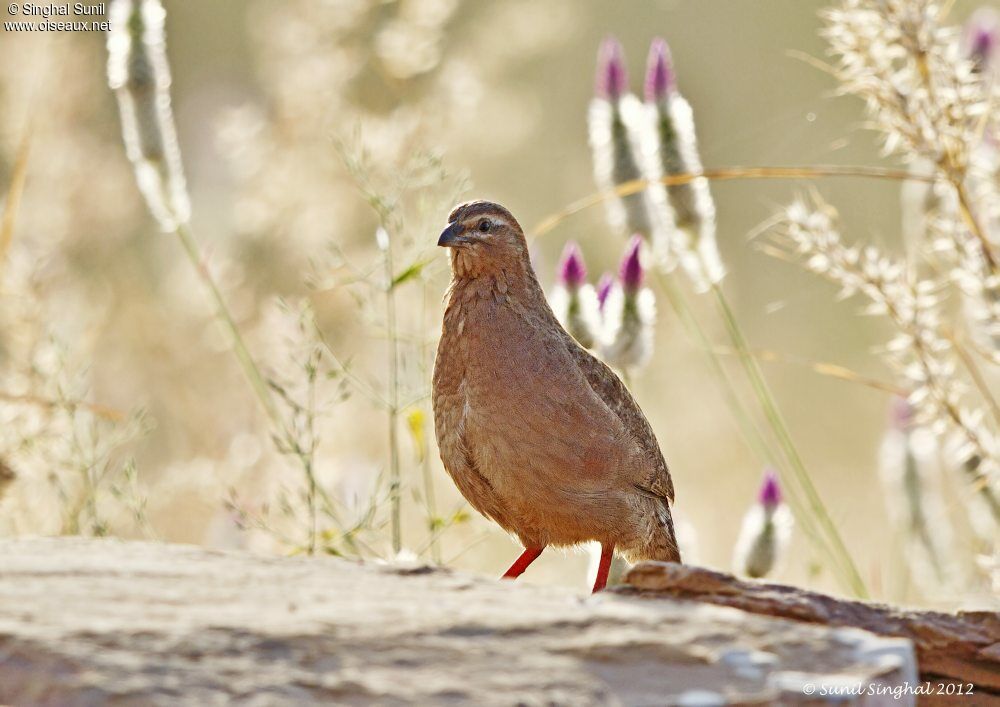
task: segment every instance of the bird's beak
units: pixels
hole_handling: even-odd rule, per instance
[[[444,247],[455,247],[463,245],[469,241],[461,236],[462,230],[461,225],[457,222],[453,222],[446,227],[441,234],[436,245]]]

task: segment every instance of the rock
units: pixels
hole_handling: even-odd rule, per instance
[[[740,609],[762,615],[792,619],[812,624],[859,627],[879,635],[909,639],[915,646],[921,679],[936,684],[949,681],[957,685],[974,685],[974,694],[1000,702],[1000,614],[993,612],[960,612],[956,614],[909,610],[867,602],[847,601],[789,586],[753,581],[742,581],[730,575],[698,567],[656,562],[648,562],[633,567],[625,578],[626,584],[644,592],[653,592],[657,598],[669,597],[692,600]]]
[[[357,563],[333,558],[270,558],[174,545],[76,538],[0,540],[0,703],[22,705],[273,705],[316,702],[347,704],[644,704],[805,703],[808,684],[892,691],[917,678],[910,642],[851,628],[832,628],[673,598],[650,600],[610,591],[596,596],[470,577],[445,570]],[[884,704],[886,697],[858,696],[838,704]]]

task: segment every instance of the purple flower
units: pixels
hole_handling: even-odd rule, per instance
[[[978,10],[970,17],[965,26],[964,37],[964,46],[967,57],[973,61],[977,70],[982,71],[991,64],[1000,46],[1000,14],[990,8],[983,7]]]
[[[643,240],[640,234],[634,234],[630,240],[620,267],[620,278],[626,293],[631,294],[638,292],[643,282],[644,272],[640,257],[640,253]]]
[[[774,469],[769,467],[764,469],[764,477],[756,503],[750,507],[744,517],[734,550],[734,566],[737,571],[755,579],[771,575],[782,563],[787,549],[793,522],[789,508],[782,503],[782,496],[778,479]]]
[[[676,78],[673,70],[669,46],[663,38],[655,38],[651,44],[647,62],[647,68],[645,80],[645,97],[647,102],[652,103],[662,100],[675,90]]]
[[[628,89],[628,79],[622,47],[616,38],[610,36],[603,41],[599,50],[596,83],[596,95],[600,98],[613,102],[617,101]]]
[[[569,241],[565,245],[559,266],[558,275],[559,282],[568,289],[576,289],[586,282],[586,268],[581,250],[574,241]]]
[[[778,478],[775,470],[771,468],[765,469],[764,478],[758,494],[758,502],[767,510],[773,510],[782,503],[782,495]]]
[[[597,296],[600,312],[604,310],[605,303],[609,295],[614,284],[614,278],[611,273],[606,272],[602,274],[597,286]]]
[[[901,431],[905,431],[913,426],[915,412],[913,407],[905,397],[898,396],[893,399],[890,411],[890,424],[893,429]]]

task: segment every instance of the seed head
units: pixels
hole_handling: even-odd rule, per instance
[[[573,241],[568,241],[565,246],[561,257],[558,274],[559,282],[569,289],[577,289],[586,282],[586,268],[582,253],[577,243]]]
[[[592,151],[595,180],[600,191],[611,191],[617,186],[631,181],[652,178],[644,170],[644,148],[641,134],[645,106],[628,88],[628,80],[621,45],[613,38],[607,38],[599,49],[596,89],[596,96],[590,103],[588,114],[589,141]],[[653,242],[664,238],[669,215],[666,211],[666,197],[664,187],[658,183],[652,183],[639,192],[607,199],[605,204],[609,221],[613,229],[623,235],[638,233]]]
[[[627,294],[634,294],[641,288],[644,277],[644,270],[641,262],[640,255],[643,238],[636,233],[630,240],[625,252],[620,268],[620,279]]]
[[[610,102],[615,102],[628,91],[628,79],[623,48],[616,38],[609,36],[602,43],[599,50],[595,92],[597,96]]]
[[[601,352],[605,361],[623,371],[633,372],[645,366],[651,357],[653,351],[656,314],[655,299],[651,290],[643,285],[644,272],[640,258],[643,239],[637,234],[630,239],[619,270],[620,287],[609,283],[603,307],[603,344]]]
[[[905,397],[899,396],[892,401],[890,412],[890,424],[893,430],[905,431],[911,428],[914,422],[915,411],[913,407]]]
[[[892,401],[889,422],[880,447],[878,468],[887,515],[896,532],[906,559],[906,573],[923,594],[929,596],[949,590],[960,575],[954,561],[954,529],[940,492],[941,470],[940,461],[948,455],[942,455],[935,431],[914,425],[916,411],[905,398],[897,397]],[[967,508],[970,522],[974,516],[975,501],[970,498]]]
[[[645,97],[647,102],[652,103],[660,101],[670,95],[675,89],[676,80],[672,65],[670,50],[665,40],[661,38],[655,38],[651,44],[647,62],[647,68],[645,80]]]
[[[606,272],[601,275],[598,283],[596,292],[600,311],[603,312],[607,300],[612,288],[614,285],[614,278],[610,273]]]
[[[793,521],[788,507],[782,503],[781,492],[776,473],[770,468],[765,470],[764,479],[758,494],[757,503],[752,504],[745,515],[734,551],[734,568],[737,572],[756,578],[764,577],[774,572],[784,558],[790,537]]]
[[[550,295],[550,305],[557,318],[571,336],[586,349],[596,345],[601,332],[600,307],[594,287],[586,283],[586,268],[582,253],[577,243],[570,241],[565,246],[558,267],[556,284]]]
[[[771,468],[767,468],[764,474],[764,478],[758,494],[758,501],[765,509],[772,510],[782,503],[782,495],[778,478],[775,470]]]
[[[678,90],[667,43],[658,38],[651,45],[647,68],[643,116],[636,123],[644,160],[643,171],[648,179],[658,182],[662,177],[683,174],[700,173],[702,169],[698,148],[692,108]],[[662,191],[665,202],[660,220],[667,225],[665,238],[653,242],[658,261],[667,269],[679,262],[699,292],[708,290],[711,285],[720,282],[725,272],[716,243],[715,209],[707,179],[699,177],[692,181],[667,186]]]
[[[127,154],[134,167],[138,184],[152,213],[164,231],[171,231],[189,219],[190,206],[170,103],[169,87],[171,82],[165,47],[164,19],[165,11],[160,0],[114,0],[109,8],[110,28],[107,41],[109,85],[117,96]]]
[[[963,44],[966,56],[973,62],[977,71],[984,71],[993,63],[1000,48],[1000,14],[991,8],[983,7],[972,14],[965,26],[964,31]]]

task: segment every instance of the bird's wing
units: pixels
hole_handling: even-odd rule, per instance
[[[465,348],[465,391],[468,403],[464,429],[466,446],[471,449],[481,472],[503,496],[512,488],[521,496],[549,495],[554,491],[599,497],[618,487],[637,483],[643,475],[634,471],[649,466],[643,450],[636,445],[632,434],[592,388],[564,343],[558,323],[541,299],[540,306],[526,307],[515,301],[500,302],[479,298],[465,310],[466,329],[461,343]]]
[[[621,421],[624,427],[632,433],[652,464],[652,473],[637,482],[636,487],[640,490],[674,502],[674,489],[668,467],[649,423],[625,385],[610,368],[583,348],[564,330],[562,335],[571,356],[593,390]]]
[[[497,522],[505,528],[510,528],[509,513],[490,481],[481,471],[468,443],[465,427],[467,408],[466,397],[462,390],[464,375],[462,359],[456,354],[461,348],[450,331],[446,330],[442,338],[434,369],[432,403],[434,411],[436,436],[443,465],[456,484],[462,494],[476,510]]]

